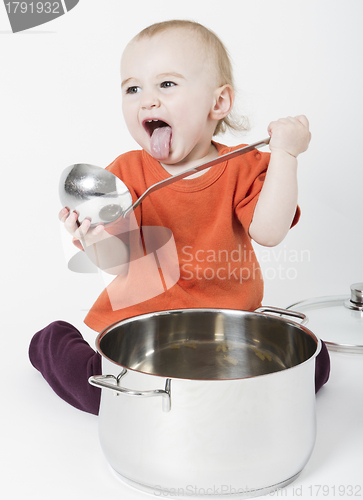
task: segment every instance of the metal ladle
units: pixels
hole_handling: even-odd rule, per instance
[[[92,221],[91,228],[101,223],[105,226],[114,223],[119,217],[125,217],[137,207],[147,196],[156,191],[188,176],[240,155],[270,144],[270,137],[235,150],[202,164],[170,177],[151,186],[132,204],[132,196],[125,184],[115,175],[103,168],[87,164],[75,164],[66,168],[61,175],[59,186],[59,194],[62,205],[78,213],[78,220],[80,224],[86,217]]]

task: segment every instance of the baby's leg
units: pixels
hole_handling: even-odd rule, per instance
[[[77,329],[65,321],[55,321],[34,335],[29,348],[29,358],[34,367],[39,370],[45,379],[56,393],[67,402],[79,409],[94,414],[98,416],[101,390],[89,384],[88,379],[91,375],[101,374],[101,357],[83,338]]]
[[[330,372],[330,359],[328,351],[326,346],[324,342],[322,342],[322,347],[320,352],[316,358],[315,373],[315,392],[317,393],[322,386],[328,381]]]

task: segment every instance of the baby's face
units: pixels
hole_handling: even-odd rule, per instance
[[[121,71],[124,118],[131,134],[140,146],[157,159],[167,165],[184,164],[194,160],[198,160],[207,154],[217,121],[211,118],[210,113],[215,103],[218,91],[216,71],[207,53],[195,35],[179,29],[158,34],[152,37],[131,42],[125,49],[121,63]]]

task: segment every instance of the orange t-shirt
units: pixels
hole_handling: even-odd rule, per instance
[[[253,310],[260,306],[263,296],[263,284],[262,275],[251,242],[248,231],[269,162],[269,154],[255,150],[251,152],[214,166],[199,177],[181,180],[149,195],[131,216],[130,226],[117,235],[129,244],[130,256],[129,272],[124,276],[117,276],[103,291],[85,318],[85,323],[94,330],[99,331],[113,323],[132,316],[158,311],[185,308],[221,308]],[[134,202],[148,187],[170,176],[160,164],[142,149],[122,154],[107,168],[122,180],[131,192]],[[231,148],[214,142],[220,156],[241,146]],[[297,222],[299,215],[298,208],[293,224]]]

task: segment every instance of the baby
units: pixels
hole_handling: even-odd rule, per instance
[[[262,275],[251,243],[252,239],[262,246],[273,246],[279,244],[299,218],[297,202],[297,157],[307,149],[311,138],[308,120],[304,115],[276,120],[268,126],[270,153],[261,153],[256,150],[192,175],[152,194],[128,218],[109,228],[101,226],[91,229],[89,219],[78,224],[76,213],[63,208],[58,216],[78,247],[82,249],[97,266],[116,277],[97,300],[85,319],[86,324],[97,331],[125,318],[159,310],[207,307],[253,310],[260,306],[263,296]],[[234,88],[231,64],[227,51],[216,35],[198,23],[177,20],[155,24],[142,31],[128,44],[122,56],[121,67],[123,115],[130,133],[142,149],[121,155],[107,168],[124,182],[135,200],[152,184],[224,154],[234,149],[213,141],[213,137],[229,128],[240,130],[242,124],[233,116]],[[29,351],[31,361],[61,397],[76,407],[94,414],[98,413],[100,390],[87,384],[88,376],[101,372],[100,357],[84,340],[79,332],[70,324],[56,321],[33,336]],[[167,241],[169,245],[158,270],[164,272],[162,290],[155,285],[160,276],[153,271],[145,244],[147,228],[160,228],[159,236],[152,243],[153,250]],[[327,381],[329,373],[329,357],[324,346],[317,359],[316,391]],[[176,247],[177,263],[172,257],[172,244]]]

